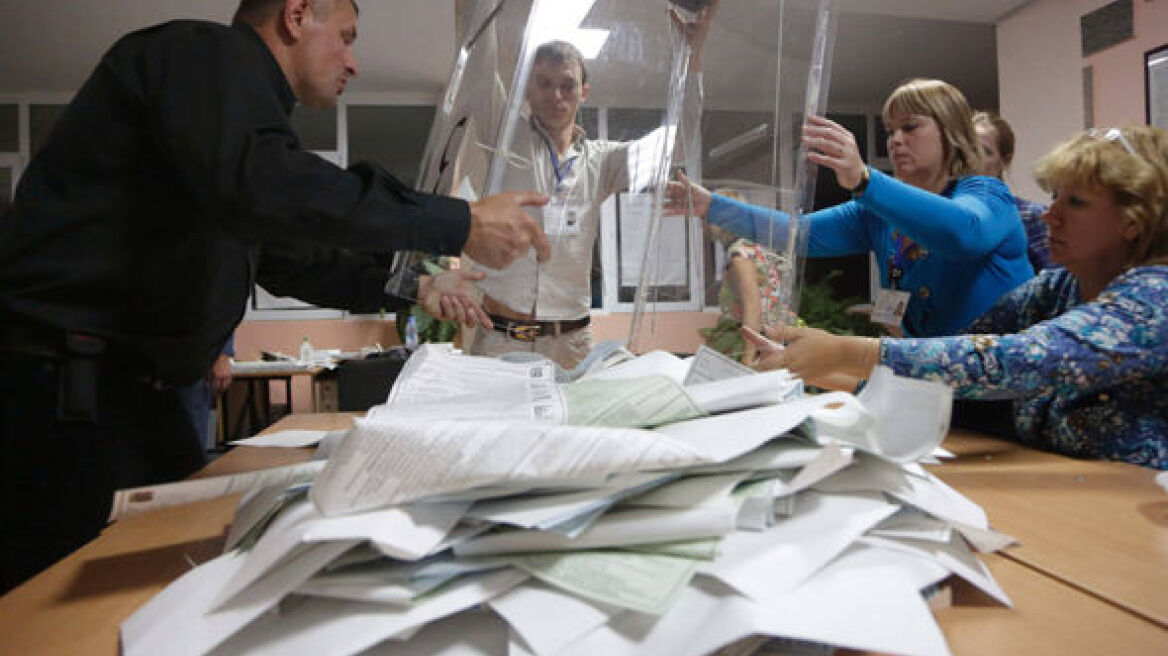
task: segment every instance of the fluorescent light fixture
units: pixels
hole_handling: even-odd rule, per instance
[[[588,60],[596,58],[608,39],[610,34],[610,30],[602,29],[576,29],[565,40],[576,46],[581,52],[584,59]]]
[[[765,139],[769,136],[770,124],[764,123],[743,133],[738,135],[715,147],[709,150],[708,155],[709,159],[718,159]]]
[[[595,59],[609,37],[610,30],[598,29],[583,29],[579,27],[597,0],[554,0],[554,4],[548,0],[540,4],[541,10],[536,19],[533,35],[537,44],[556,39],[567,41],[580,49],[585,59]]]

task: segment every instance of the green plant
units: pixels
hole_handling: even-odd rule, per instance
[[[835,298],[831,280],[843,275],[842,271],[835,269],[819,281],[804,286],[800,299],[798,316],[806,325],[836,334],[874,336],[880,335],[879,326],[870,322],[867,315],[847,313],[846,309],[851,306],[869,302],[861,297]]]
[[[410,307],[408,311],[397,311],[396,316],[396,327],[401,343],[405,344],[405,332],[409,315],[416,318],[419,343],[436,342],[452,342],[458,330],[457,322],[437,320],[432,316],[418,303]]]

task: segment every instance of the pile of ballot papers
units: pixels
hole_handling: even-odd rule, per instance
[[[605,358],[569,383],[545,360],[514,362],[460,355],[448,346],[426,345],[412,356],[386,402],[346,431],[323,435],[316,461],[217,483],[213,479],[118,493],[115,514],[135,513],[134,499],[157,505],[186,497],[193,484],[229,491],[245,490],[223,554],[177,579],[121,625],[124,654],[497,654],[502,655],[747,654],[781,645],[785,653],[830,653],[834,647],[918,655],[949,653],[930,609],[929,597],[955,576],[1008,606],[1009,601],[974,552],[998,550],[1012,541],[990,528],[984,511],[920,466],[940,458],[952,400],[949,388],[876,369],[861,393],[808,394],[787,372],[754,373],[707,349],[686,360],[659,351],[635,358]]]

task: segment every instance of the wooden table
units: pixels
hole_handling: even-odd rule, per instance
[[[965,588],[958,585],[953,606],[939,610],[936,616],[953,653],[1031,656],[1077,654],[1168,654],[1168,630],[1157,618],[1164,596],[1163,576],[1168,568],[1168,533],[1162,512],[1167,495],[1146,486],[1154,472],[1126,465],[1075,461],[957,432],[946,444],[961,457],[933,470],[985,508],[994,526],[1020,538],[1022,546],[981,557],[1016,605],[1006,609],[975,595],[963,599]],[[219,553],[238,498],[228,497],[131,517],[110,526],[96,540],[0,599],[0,654],[117,654],[119,624],[181,573]],[[309,450],[237,448],[212,463],[199,475],[219,475],[298,462],[307,458]],[[349,425],[352,415],[288,415],[270,430],[301,428],[336,429]]]
[[[319,367],[306,367],[295,363],[267,362],[252,363],[238,362],[233,364],[232,375],[232,386],[241,385],[245,386],[245,394],[239,406],[239,413],[233,422],[230,416],[229,389],[218,395],[217,404],[219,411],[219,440],[221,444],[253,435],[274,423],[270,395],[271,381],[283,382],[289,413],[292,409],[294,376],[309,376],[314,380],[323,369]],[[318,394],[313,390],[312,409],[316,411]],[[248,369],[247,364],[266,365],[261,369]]]
[[[994,527],[1019,539],[1021,544],[1004,552],[1007,557],[1069,585],[1095,595],[1168,631],[1168,494],[1154,482],[1155,470],[1122,463],[1069,459],[1025,448],[1016,444],[954,431],[945,445],[960,457],[933,470],[936,475],[985,509]]]

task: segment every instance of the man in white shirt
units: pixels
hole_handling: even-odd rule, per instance
[[[512,160],[504,175],[502,189],[531,189],[545,194],[552,200],[542,209],[542,224],[552,246],[552,256],[540,265],[532,255],[519,258],[504,270],[492,271],[478,284],[485,294],[482,305],[493,322],[493,329],[479,327],[469,350],[474,355],[496,355],[518,351],[537,352],[571,370],[588,354],[593,342],[590,321],[592,256],[600,225],[601,205],[609,196],[628,187],[629,172],[628,155],[632,142],[587,139],[576,121],[577,110],[590,91],[584,59],[577,47],[560,40],[542,44],[534,55],[526,94],[531,113],[516,129],[510,149]],[[697,13],[695,22],[685,23],[674,13],[675,23],[690,42],[693,78],[716,2]]]

